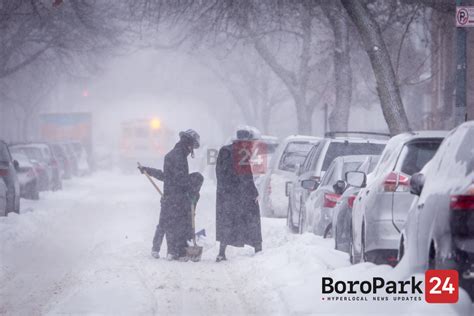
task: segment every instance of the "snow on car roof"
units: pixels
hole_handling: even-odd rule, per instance
[[[290,142],[300,141],[311,142],[318,142],[322,140],[324,138],[320,137],[304,135],[292,135],[287,137],[286,137],[284,141],[285,143]]]
[[[439,131],[432,130],[428,131],[416,131],[403,133],[396,135],[390,139],[390,143],[404,143],[415,139],[424,138],[443,138],[447,136],[448,135],[448,131]]]
[[[337,136],[339,137],[331,138],[325,138],[330,142],[342,142],[361,143],[368,143],[381,144],[385,144],[390,140],[388,139],[384,139],[366,138],[349,136],[345,137],[346,136]]]

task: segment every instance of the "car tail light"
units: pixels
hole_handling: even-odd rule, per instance
[[[349,196],[348,200],[348,204],[351,209],[353,208],[353,205],[355,200],[357,196],[358,195],[353,195]]]
[[[8,174],[8,169],[0,169],[0,176],[7,176]]]
[[[341,195],[333,193],[325,193],[324,196],[324,205],[322,206],[329,208],[334,208],[339,200],[341,196]]]
[[[410,187],[410,178],[409,176],[402,173],[392,172],[386,177],[386,178],[383,184],[385,193],[386,192],[405,192],[409,191]]]
[[[474,185],[469,188],[465,194],[459,195],[451,195],[450,200],[450,209],[454,211],[474,211]]]

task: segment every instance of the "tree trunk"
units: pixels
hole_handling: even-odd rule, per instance
[[[377,84],[377,90],[381,104],[383,114],[389,128],[391,134],[393,135],[410,130],[409,123],[403,105],[393,68],[389,54],[384,41],[379,27],[377,23],[363,3],[358,0],[340,0],[356,26],[361,37],[370,60]]]
[[[306,106],[306,103],[304,102],[304,98],[299,97],[297,102],[295,104],[297,115],[297,121],[298,133],[301,135],[312,135],[312,125],[313,107]]]
[[[335,76],[336,98],[335,106],[331,110],[328,121],[329,125],[329,130],[334,131],[347,131],[350,112],[350,108],[352,92],[352,71],[350,61],[349,23],[347,15],[346,15],[340,2],[336,0],[322,6],[331,24],[334,35],[335,42],[334,51],[334,68]]]

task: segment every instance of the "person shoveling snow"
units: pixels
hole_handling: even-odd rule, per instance
[[[163,172],[153,168],[138,166],[139,171],[150,175],[164,182],[163,195],[161,199],[161,210],[159,223],[157,226],[153,243],[152,256],[158,259],[161,245],[164,235],[166,235],[168,250],[168,258],[171,260],[177,260],[186,261],[190,258],[187,257],[187,241],[193,238],[194,234],[192,222],[193,218],[193,212],[199,196],[199,191],[203,181],[202,175],[198,173],[189,174],[189,170],[187,158],[190,154],[194,157],[193,150],[199,148],[200,142],[199,134],[192,130],[188,130],[184,132],[180,132],[180,139],[172,150],[165,156]]]

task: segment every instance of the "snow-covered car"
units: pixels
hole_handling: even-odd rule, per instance
[[[3,179],[1,177],[0,179],[0,216],[4,216],[7,212],[7,187],[5,184]]]
[[[74,176],[78,176],[79,175],[78,166],[78,160],[75,152],[70,143],[69,143],[61,142],[63,143],[58,143],[63,149],[65,153],[71,170],[71,174]]]
[[[333,211],[332,226],[332,232],[335,242],[335,249],[349,253],[349,249],[351,234],[352,209],[353,203],[360,189],[358,188],[347,185],[347,179],[345,174],[344,176],[346,189],[339,199]],[[367,174],[371,173],[374,169],[380,157],[376,155],[371,155],[366,157],[363,163],[359,167],[356,171],[361,171]]]
[[[355,262],[366,261],[377,263],[386,263],[394,265],[397,261],[398,245],[401,230],[405,223],[408,211],[414,198],[410,193],[410,177],[415,173],[420,171],[433,156],[447,133],[443,131],[420,131],[400,134],[391,138],[382,154],[380,159],[372,174],[373,178],[371,182],[366,182],[366,174],[358,171],[348,173],[348,184],[355,187],[363,187],[354,202],[352,213],[352,231],[351,256]]]
[[[448,135],[433,158],[420,173],[414,174],[411,179],[411,191],[414,197],[405,226],[402,232],[399,244],[399,256],[410,274],[417,273],[423,273],[428,269],[456,269],[459,273],[460,284],[474,299],[474,121],[469,121],[459,126]]]
[[[0,140],[0,179],[2,179],[5,184],[7,188],[6,197],[6,211],[0,215],[5,216],[11,212],[20,213],[20,185],[17,176],[18,162],[13,160],[10,153],[9,149],[6,143]]]
[[[333,212],[338,202],[346,187],[345,176],[346,172],[357,170],[367,157],[366,155],[355,155],[351,156],[342,156],[335,158],[326,171],[320,183],[315,180],[303,180],[302,187],[309,190],[310,193],[306,201],[304,219],[305,226],[304,231],[310,231],[318,235],[322,235],[326,237],[332,234],[332,224]]]
[[[90,166],[89,157],[84,147],[80,142],[76,141],[70,143],[70,145],[74,152],[77,158],[77,160],[78,172],[80,176],[83,176],[90,173],[91,171]]]
[[[27,156],[23,154],[15,152],[16,153],[12,153],[12,158],[17,161],[19,165],[17,175],[20,185],[20,196],[23,198],[36,200],[39,199],[39,195],[38,178],[34,165],[30,162]]]
[[[291,230],[301,233],[307,228],[305,204],[310,192],[310,191],[302,186],[303,181],[310,180],[314,180],[319,184],[326,171],[335,158],[342,156],[353,155],[379,155],[383,150],[386,143],[386,139],[378,139],[369,133],[367,133],[370,138],[366,137],[342,136],[335,137],[331,135],[326,136],[331,136],[320,140],[317,147],[314,147],[292,181],[287,184],[287,222]]]
[[[11,153],[18,153],[25,154],[28,158],[34,165],[38,175],[39,181],[39,187],[40,191],[47,191],[53,189],[53,180],[54,178],[53,169],[43,151],[42,147],[29,144],[17,144],[10,146]]]
[[[318,144],[321,138],[309,136],[294,135],[286,138],[279,146],[276,152],[273,156],[268,166],[268,170],[263,180],[260,197],[261,212],[263,216],[285,217],[287,213],[287,206],[288,204],[285,192],[286,190],[286,183],[295,177],[295,171],[302,165],[311,149]]]
[[[271,160],[272,157],[276,151],[279,144],[279,141],[277,137],[266,135],[261,135],[259,142],[261,144],[256,148],[260,148],[259,152],[256,153],[257,165],[259,161],[264,161],[268,164]],[[256,186],[259,191],[259,194],[262,194],[262,190],[266,172],[262,173],[263,172],[254,172],[254,181]]]
[[[54,143],[49,145],[57,162],[61,171],[61,178],[66,180],[71,178],[72,176],[72,165],[68,158],[66,153],[64,149],[61,145]]]

